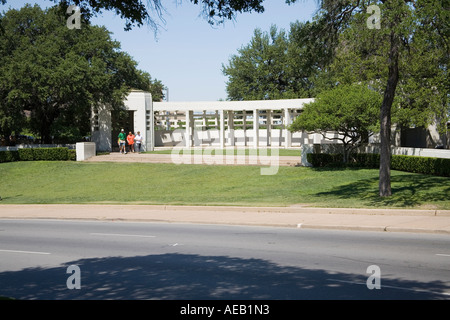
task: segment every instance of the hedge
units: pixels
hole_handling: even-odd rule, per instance
[[[411,172],[428,174],[433,175],[446,176],[450,176],[450,159],[439,158],[425,157],[412,156],[400,155],[393,155],[391,158],[391,168],[395,170],[406,171]]]
[[[76,150],[70,150],[65,147],[58,147],[56,148],[27,148],[19,149],[16,151],[0,151],[0,163],[4,162],[21,161],[57,161],[76,160]]]
[[[76,161],[76,150],[74,149],[68,149],[68,159],[66,160],[75,161]]]
[[[68,148],[34,148],[33,151],[34,160],[49,161],[59,161],[68,160]]]
[[[23,149],[18,149],[19,155],[20,160],[23,161],[33,161],[34,159],[34,153],[32,148],[25,148]]]
[[[19,161],[20,160],[18,151],[3,151],[1,152],[0,153],[0,163],[5,162]]]
[[[446,176],[450,176],[450,159],[441,158],[425,157],[401,155],[391,155],[391,169],[395,170],[433,175]],[[311,154],[307,154],[307,160],[315,167],[340,167],[344,166],[349,167],[356,167],[379,168],[380,159],[380,154],[368,154],[362,153],[351,155],[349,163],[345,164],[342,161],[342,154]]]
[[[318,154],[308,153],[307,156],[307,161],[312,164],[313,167],[335,167],[344,165],[342,161],[343,161],[343,155],[341,154]]]

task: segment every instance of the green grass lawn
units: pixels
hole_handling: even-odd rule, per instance
[[[212,166],[138,163],[56,162],[34,161],[36,162],[16,162],[0,164],[0,195],[3,199],[0,204],[53,203],[100,203],[143,204],[206,205],[287,206],[295,204],[308,204],[314,206],[337,207],[414,207],[450,209],[450,178],[423,175],[396,171],[392,171],[392,183],[393,197],[383,199],[378,196],[378,169],[316,169],[300,167],[280,167],[276,175],[260,176],[260,168],[255,166]]]

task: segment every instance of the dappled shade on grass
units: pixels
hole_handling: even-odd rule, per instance
[[[329,191],[321,192],[317,193],[317,196],[342,199],[359,198],[364,203],[369,206],[378,207],[413,207],[428,204],[437,204],[449,201],[450,193],[450,179],[442,177],[418,174],[398,174],[391,177],[392,197],[380,197],[378,194],[378,177],[358,180],[352,183],[334,187]]]

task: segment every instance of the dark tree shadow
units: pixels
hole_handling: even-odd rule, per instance
[[[412,207],[427,203],[446,201],[450,200],[450,179],[444,177],[440,177],[428,175],[414,174],[407,174],[403,175],[397,175],[391,176],[391,181],[392,197],[380,197],[378,193],[378,178],[363,179],[352,183],[336,187],[329,191],[317,193],[317,197],[330,197],[343,199],[352,198],[360,198],[362,202],[366,205],[377,207],[387,206],[392,207]],[[439,188],[440,192],[433,192],[433,188]],[[334,170],[343,170],[341,169],[331,169]],[[357,169],[349,169],[352,170],[359,170]]]
[[[93,258],[73,261],[59,267],[43,268],[31,268],[18,271],[0,272],[0,296],[6,296],[24,300],[41,299],[55,300],[64,299],[110,299],[121,300],[125,299],[190,300],[254,300],[299,300],[356,299],[360,300],[373,299],[444,299],[449,297],[439,293],[450,290],[447,284],[441,281],[422,283],[417,281],[381,279],[381,289],[369,290],[366,285],[367,276],[342,273],[331,273],[318,269],[305,269],[297,267],[281,266],[263,259],[247,259],[223,256],[203,256],[199,255],[170,253],[144,256]],[[66,273],[67,266],[74,264],[81,268],[81,289],[68,290],[66,281],[70,275]]]

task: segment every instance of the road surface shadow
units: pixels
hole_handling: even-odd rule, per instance
[[[39,268],[29,268],[18,271],[6,271],[0,273],[0,295],[25,300],[43,299],[50,300],[86,299],[105,300],[109,299],[120,300],[150,299],[165,300],[255,300],[298,300],[345,300],[356,299],[360,300],[377,299],[449,299],[448,295],[442,293],[450,289],[444,282],[437,281],[424,283],[399,279],[381,280],[381,289],[367,289],[366,282],[370,275],[357,275],[342,273],[330,273],[320,269],[305,269],[297,267],[283,266],[261,259],[247,259],[224,256],[204,256],[192,254],[169,253],[141,256],[93,258],[72,261],[59,267]],[[66,281],[72,275],[66,273],[68,265],[77,265],[80,269],[81,289],[67,289]]]

